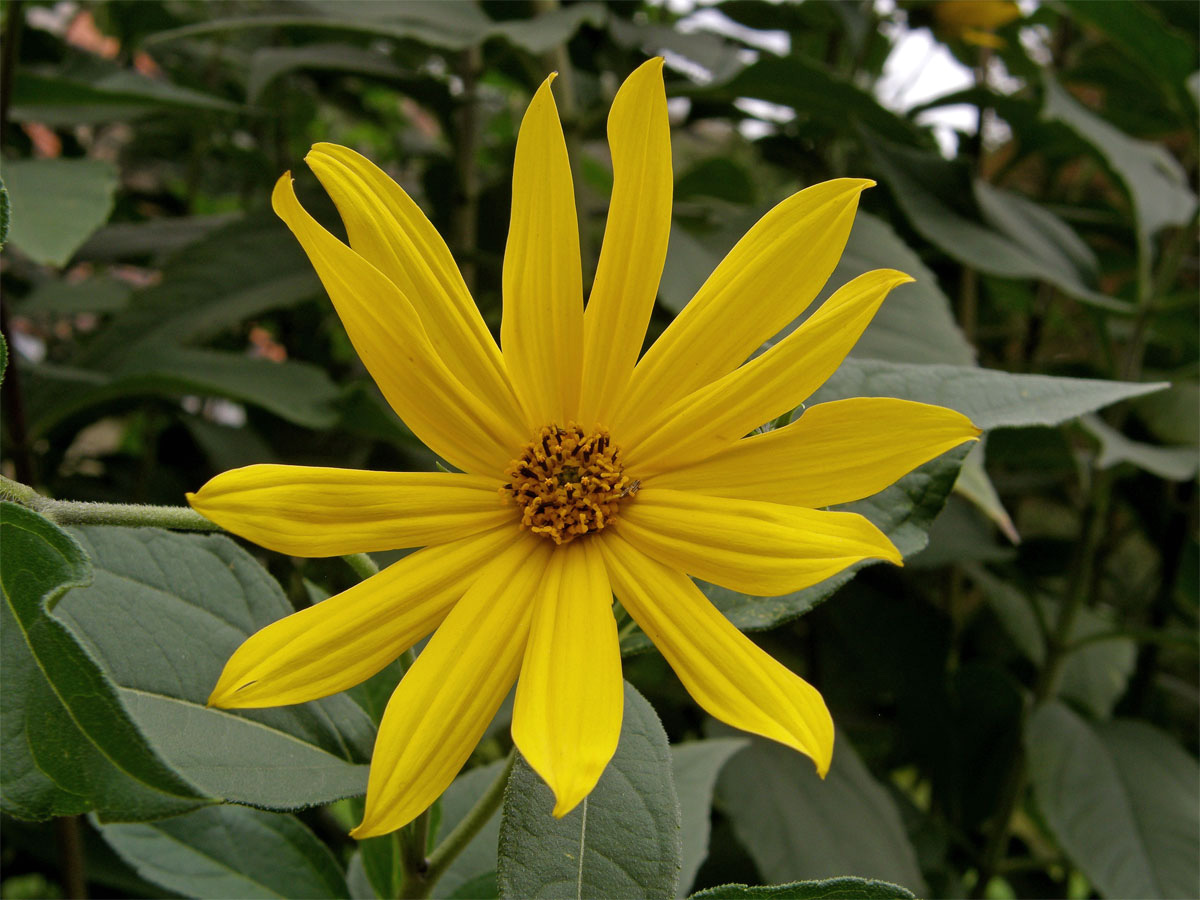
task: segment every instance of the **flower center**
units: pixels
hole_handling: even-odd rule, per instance
[[[512,462],[506,471],[509,482],[501,488],[501,496],[512,501],[521,509],[521,524],[532,532],[554,540],[556,544],[564,544],[582,535],[599,531],[615,520],[620,503],[637,492],[640,483],[625,475],[619,460],[619,448],[612,444],[608,432],[602,429],[587,433],[573,423],[564,427],[548,425],[524,449],[521,456]]]

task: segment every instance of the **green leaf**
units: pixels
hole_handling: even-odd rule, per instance
[[[302,69],[311,69],[342,72],[392,79],[403,77],[407,72],[385,53],[348,44],[313,44],[297,47],[260,47],[253,54],[246,90],[248,102],[256,102],[267,85],[283,74]]]
[[[1166,383],[1139,383],[1034,375],[1023,375],[971,367],[940,365],[921,366],[870,360],[848,359],[812,399],[813,403],[859,396],[890,396],[950,407],[968,416],[978,426],[986,430],[999,428],[1056,425],[1123,400],[1156,392],[1166,387]]]
[[[2,764],[0,776],[4,810],[20,818],[39,819],[97,809],[124,818],[151,818],[185,811],[208,802],[206,796],[166,766],[124,709],[113,684],[57,614],[48,612],[68,591],[88,582],[93,574],[84,550],[66,533],[42,517],[15,504],[0,501],[0,586],[4,595],[3,621]]]
[[[345,695],[278,709],[229,712],[205,707],[207,697],[227,659],[248,635],[294,611],[276,582],[244,551],[224,536],[180,535],[149,528],[87,527],[76,532],[94,562],[94,583],[65,595],[57,612],[119,689],[120,700],[156,752],[179,772],[214,797],[271,809],[295,809],[363,793],[374,731],[367,715]]]
[[[1139,243],[1143,250],[1144,264],[1148,264],[1148,249],[1154,235],[1164,227],[1185,225],[1196,211],[1197,199],[1189,187],[1187,174],[1180,163],[1162,146],[1130,137],[1076,101],[1048,73],[1044,73],[1045,97],[1043,116],[1051,121],[1060,121],[1093,147],[1127,188],[1134,209]]]
[[[1025,736],[1031,779],[1038,805],[1059,842],[1104,898],[1146,897],[1193,898],[1200,878],[1200,810],[1195,801],[1200,792],[1200,771],[1195,760],[1165,734],[1141,722],[1119,721],[1095,728],[1059,702],[1041,706],[1030,719]]]
[[[681,833],[682,852],[678,896],[683,897],[693,882],[700,867],[708,855],[712,799],[718,774],[730,757],[747,746],[747,740],[739,738],[715,738],[674,745],[671,749],[674,778],[680,806],[682,826]]]
[[[19,309],[22,316],[68,316],[80,313],[110,313],[123,309],[129,302],[133,289],[128,283],[112,277],[92,277],[82,281],[67,281],[63,279],[48,280],[36,286],[31,293],[20,301]]]
[[[112,210],[117,183],[117,171],[111,163],[91,159],[35,159],[6,161],[5,179],[14,213],[9,239],[35,262],[60,266],[65,265],[87,238],[107,220]]]
[[[816,774],[811,760],[789,748],[758,738],[726,764],[718,780],[717,804],[730,817],[735,832],[752,857],[761,875],[769,881],[780,882],[829,877],[836,872],[857,871],[867,876],[910,886],[919,894],[925,891],[924,880],[894,802],[886,789],[874,779],[844,735],[837,736],[832,765],[824,781]]]
[[[865,142],[875,166],[916,231],[953,259],[986,274],[1008,279],[1037,279],[1051,283],[1082,302],[1121,313],[1129,311],[1129,305],[1098,292],[1095,282],[1097,264],[1086,246],[1067,224],[1036,203],[1013,193],[996,189],[972,178],[962,161],[946,161],[938,155],[867,137]]]
[[[1150,396],[1136,400],[1132,405],[1137,416],[1158,439],[1166,443],[1195,446],[1200,443],[1200,383],[1193,381],[1181,381],[1172,384],[1168,389]]]
[[[503,898],[603,897],[674,898],[680,862],[680,813],[671,771],[671,761],[665,732],[650,704],[626,682],[623,723],[619,747],[593,792],[573,811],[559,820],[550,815],[554,803],[552,791],[520,757],[506,789],[499,843],[499,884]]]
[[[723,82],[689,89],[685,94],[729,102],[745,96],[792,107],[801,118],[812,118],[839,130],[853,131],[857,124],[896,141],[913,144],[922,138],[918,127],[882,106],[872,94],[817,62],[799,54],[780,57],[764,54],[758,60]]]
[[[448,898],[461,895],[466,897],[499,896],[494,893],[490,895],[465,893],[490,882],[495,892],[498,844],[501,824],[501,813],[498,809],[452,863],[434,887],[434,896]],[[506,760],[500,760],[464,773],[457,778],[442,796],[440,833],[447,834],[456,826],[502,772],[506,764]]]
[[[1186,108],[1185,83],[1195,67],[1195,50],[1186,36],[1167,24],[1150,3],[1097,3],[1086,0],[1062,0],[1072,17],[1098,29],[1159,84],[1168,95],[1174,98],[1181,114]]]
[[[68,417],[90,407],[133,396],[159,396],[173,399],[187,395],[216,396],[257,406],[282,418],[310,428],[325,428],[337,421],[338,413],[333,404],[340,392],[322,369],[306,363],[292,361],[278,362],[219,351],[161,345],[143,346],[141,355],[127,357],[112,373],[37,365],[31,370],[36,377],[31,395],[40,402],[33,404],[39,414],[30,424],[32,434],[43,434]]]
[[[216,806],[153,823],[99,825],[100,832],[117,853],[145,879],[190,898],[349,898],[347,883],[332,853],[307,827],[293,817],[244,807]]]
[[[1200,452],[1195,445],[1167,447],[1159,446],[1130,439],[1097,416],[1089,415],[1082,418],[1082,424],[1100,443],[1100,452],[1095,464],[1102,469],[1127,462],[1167,480],[1176,481],[1190,481],[1195,477],[1200,460]]]
[[[898,362],[974,365],[975,351],[956,324],[949,300],[940,289],[936,275],[925,266],[918,255],[902,241],[885,221],[861,210],[857,215],[845,250],[819,301],[823,300],[839,287],[867,271],[882,268],[893,268],[915,277],[916,283],[903,285],[892,292],[852,350],[855,358],[872,358]]]
[[[755,201],[755,186],[748,172],[742,165],[727,157],[710,157],[702,160],[692,166],[675,181],[674,196],[676,201],[692,197],[711,197],[737,204],[749,204]]]
[[[1125,690],[1136,665],[1137,645],[1132,638],[1121,637],[1089,644],[1071,652],[1064,661],[1055,694],[1078,703],[1098,718],[1107,718]],[[982,567],[969,565],[965,568],[982,590],[986,601],[1017,648],[1039,668],[1044,664],[1046,648],[1030,599],[1020,587],[994,575]],[[1119,625],[1113,615],[1097,609],[1082,608],[1076,616],[1069,637],[1072,643],[1096,634],[1113,632]],[[1037,601],[1049,622],[1056,622],[1059,612],[1058,601],[1049,597],[1038,597]]]
[[[751,886],[731,884],[710,888],[693,894],[689,900],[795,900],[915,900],[914,895],[904,887],[886,882],[852,877],[842,877],[818,881],[806,881],[775,885]]]
[[[606,21],[607,13],[600,4],[582,3],[550,11],[531,19],[498,22],[491,20],[476,4],[423,1],[400,4],[381,4],[366,0],[309,0],[303,6],[304,12],[285,15],[259,15],[213,20],[157,33],[145,42],[151,44],[216,33],[254,28],[311,28],[356,32],[397,39],[411,39],[438,48],[460,50],[499,37],[534,54],[540,54],[568,40],[586,23],[598,27]]]
[[[64,68],[33,71],[21,70],[14,81],[11,112],[12,120],[59,126],[98,123],[130,119],[157,112],[204,110],[235,112],[241,107],[219,98],[173,84],[165,79],[150,78],[102,60],[77,58]]]

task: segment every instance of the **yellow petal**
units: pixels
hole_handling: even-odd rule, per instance
[[[499,495],[500,481],[480,476],[454,473],[413,473],[280,465],[254,465],[221,473],[186,498],[195,510],[229,531],[269,549],[296,556],[311,557],[400,549],[447,542],[499,526],[514,519],[515,513]]]
[[[621,435],[627,467],[634,467],[641,477],[688,465],[730,446],[758,426],[798,406],[836,370],[893,287],[913,280],[909,275],[891,270],[876,270],[859,276],[838,290],[800,326],[761,356],[676,402],[672,407]]]
[[[594,540],[579,540],[555,549],[535,598],[533,618],[515,699],[512,726],[512,738],[524,757],[553,790],[556,798],[553,816],[566,815],[593,789],[617,747],[623,711],[623,684],[619,643],[612,608],[612,594],[602,558]]]
[[[818,691],[752,643],[727,620],[685,575],[652,560],[618,535],[606,532],[599,541],[617,598],[667,660],[690,695],[712,716],[737,728],[783,743],[814,759],[818,773],[823,777],[830,766],[834,736],[832,719]]]
[[[799,508],[775,503],[730,499],[659,488],[645,488],[623,505],[615,527],[624,538],[649,555],[671,567],[710,582],[750,595],[774,596],[797,591],[832,576],[860,560],[874,558],[902,564],[900,554],[885,535],[860,514]]]
[[[614,434],[625,431],[629,425],[645,420],[686,395],[730,372],[808,306],[834,269],[847,241],[861,191],[874,183],[863,179],[838,179],[809,187],[772,208],[734,247],[685,308],[639,362],[609,425]]]
[[[496,556],[450,612],[395,691],[385,711],[374,750],[362,823],[350,833],[356,839],[388,833],[410,822],[438,798],[466,762],[518,675],[529,629],[533,596],[544,572],[551,550],[548,541],[523,534],[520,540]]]
[[[965,416],[951,409],[893,398],[855,398],[819,404],[806,409],[799,419],[786,427],[746,438],[696,464],[666,471],[643,482],[643,489],[654,487],[693,491],[708,495],[772,502],[814,508],[849,502],[877,493],[917,467],[965,441],[976,439],[980,432]]]
[[[371,677],[434,629],[477,577],[481,567],[520,537],[515,529],[505,527],[455,542],[417,551],[348,590],[269,625],[248,638],[229,659],[207,703],[224,708],[249,708],[301,703],[342,691]]]
[[[351,248],[391,280],[411,303],[432,344],[463,385],[508,421],[517,421],[521,415],[499,349],[486,326],[444,241],[420,209],[396,182],[366,158],[348,148],[329,143],[317,143],[305,159],[331,195],[345,224]]]
[[[480,475],[501,473],[527,436],[475,396],[452,374],[433,347],[410,302],[385,275],[317,223],[299,204],[288,173],[278,181],[272,197],[273,207],[300,242],[321,279],[358,354],[394,410],[427,446],[457,467]]]
[[[528,415],[526,423],[530,433],[549,423],[564,424],[576,417],[580,390],[583,305],[579,239],[572,181],[565,141],[550,86],[553,76],[545,80],[531,101],[519,131],[514,167],[511,217],[503,265],[503,313],[501,336],[504,355],[512,381]]]
[[[662,74],[663,58],[649,59],[630,75],[615,97],[608,120],[608,137],[612,158],[614,182],[604,238],[594,284],[584,316],[584,360],[580,418],[585,425],[607,424],[613,403],[624,390],[639,355],[656,296],[666,253],[671,219],[673,186],[670,135]]]

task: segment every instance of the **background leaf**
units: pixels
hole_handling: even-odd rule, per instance
[[[671,771],[671,760],[664,731],[655,712],[636,690],[626,683],[622,729],[619,747],[593,792],[576,809],[559,820],[548,815],[554,804],[552,792],[523,759],[518,759],[506,791],[499,841],[499,884],[502,897],[526,898],[634,896],[652,898],[674,898],[680,863],[680,813]]]
[[[1057,837],[1105,898],[1148,896],[1183,899],[1192,895],[1200,875],[1200,813],[1194,800],[1200,790],[1200,772],[1195,761],[1158,730],[1142,723],[1117,722],[1095,729],[1063,704],[1049,703],[1037,710],[1029,722],[1025,740],[1037,802]]]
[[[112,212],[117,181],[117,171],[110,163],[89,159],[6,160],[4,175],[13,211],[9,240],[36,262],[60,266],[65,265],[87,238],[103,224]]]
[[[179,772],[215,797],[271,809],[295,809],[363,793],[374,730],[367,715],[345,695],[278,709],[229,712],[205,706],[207,697],[228,657],[247,636],[293,610],[274,580],[247,554],[226,537],[173,534],[155,529],[88,527],[76,533],[94,562],[93,584],[69,593],[58,606],[58,614],[118,688],[121,702],[156,752]]]
[[[832,766],[824,781],[815,774],[811,761],[790,749],[756,737],[724,766],[718,782],[717,799],[764,878],[771,882],[826,878],[847,871],[912,887],[919,895],[925,892],[924,880],[895,805],[885,789],[875,781],[843,735],[837,739]],[[758,827],[763,820],[775,823],[769,831]]]
[[[733,884],[710,888],[692,895],[695,900],[751,900],[755,898],[777,898],[781,900],[911,900],[915,895],[899,885],[847,876],[819,881],[805,881],[779,885],[753,886]]]
[[[115,687],[49,606],[59,604],[64,593],[94,577],[85,551],[65,532],[35,513],[6,501],[0,503],[0,583],[5,597],[3,639],[5,681],[3,729],[3,794],[5,811],[23,818],[39,819],[97,809],[114,818],[151,818],[181,812],[210,802],[206,795],[167,767],[121,704]]]
[[[111,824],[99,826],[101,834],[119,855],[146,879],[185,896],[199,898],[349,898],[346,881],[331,851],[306,827],[292,816],[282,816],[244,807],[216,806],[149,824]]]

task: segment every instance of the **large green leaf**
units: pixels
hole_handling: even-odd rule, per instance
[[[793,107],[799,116],[814,118],[833,128],[852,130],[859,124],[896,141],[914,143],[921,140],[920,130],[910,122],[887,109],[868,91],[817,62],[798,53],[783,57],[765,55],[727,80],[688,90],[689,95],[732,102],[736,98],[748,97]]]
[[[0,783],[5,811],[22,818],[39,819],[97,809],[104,815],[126,819],[151,818],[182,812],[209,802],[205,794],[167,767],[121,704],[117,689],[51,607],[63,608],[62,595],[93,577],[85,551],[66,533],[42,517],[12,503],[0,502],[0,587],[3,591],[3,751]]]
[[[1123,462],[1128,462],[1162,478],[1174,481],[1189,481],[1195,477],[1200,460],[1200,450],[1193,444],[1185,446],[1160,446],[1130,439],[1095,415],[1083,417],[1082,424],[1098,441],[1100,445],[1096,465],[1100,468],[1108,468]]]
[[[1107,718],[1126,689],[1136,663],[1137,646],[1132,637],[1116,637],[1112,639],[1090,643],[1070,653],[1063,664],[1057,684],[1057,695],[1080,704],[1098,718]],[[967,571],[983,591],[986,601],[1018,649],[1039,668],[1044,664],[1046,647],[1028,596],[1019,586],[996,576],[980,566],[968,566]],[[1084,607],[1079,611],[1072,625],[1069,641],[1074,642],[1099,634],[1111,633],[1119,626],[1112,613]],[[1051,623],[1057,620],[1060,606],[1054,598],[1038,596],[1037,601]]]
[[[815,403],[858,396],[890,396],[950,407],[970,417],[975,424],[984,429],[1041,425],[1056,425],[1123,400],[1156,392],[1166,387],[1166,383],[1136,383],[1038,375],[1023,375],[979,368],[943,365],[914,365],[871,360],[848,359],[811,400]]]
[[[1121,721],[1095,728],[1061,703],[1053,702],[1040,707],[1031,718],[1025,736],[1031,779],[1039,808],[1062,846],[1105,898],[1147,897],[1194,898],[1200,878],[1200,809],[1195,801],[1200,792],[1200,771],[1195,760],[1165,734],[1141,722]]]
[[[1073,17],[1098,29],[1131,59],[1139,64],[1145,73],[1158,81],[1162,89],[1183,108],[1186,103],[1185,82],[1195,69],[1196,63],[1194,46],[1186,36],[1168,25],[1150,3],[1099,3],[1088,0],[1061,0]]]
[[[914,895],[905,888],[891,883],[846,876],[818,881],[793,882],[788,884],[753,886],[731,884],[714,887],[693,894],[690,900],[915,900]]]
[[[1079,103],[1046,72],[1044,76],[1045,92],[1044,118],[1062,122],[1093,147],[1121,180],[1129,193],[1135,213],[1139,241],[1145,253],[1154,235],[1165,226],[1186,224],[1196,212],[1197,198],[1189,187],[1187,175],[1182,165],[1162,146],[1130,137]]]
[[[843,734],[836,741],[832,765],[824,781],[816,774],[811,760],[789,748],[758,738],[726,764],[718,780],[717,801],[720,809],[730,817],[735,831],[765,879],[774,882],[827,878],[850,871],[910,887],[920,895],[926,888],[916,858],[891,795],[871,775]]]
[[[67,65],[56,69],[19,71],[14,81],[11,115],[14,120],[36,122],[53,126],[67,126],[130,119],[155,112],[207,110],[231,112],[239,110],[238,106],[216,97],[176,85],[163,78],[150,78],[94,57],[77,58]]]
[[[294,809],[362,793],[374,733],[368,716],[344,694],[281,709],[231,712],[205,707],[206,699],[226,660],[247,636],[293,611],[278,585],[249,555],[226,537],[171,534],[157,529],[90,527],[77,530],[78,538],[93,560],[94,583],[66,594],[56,612],[119,688],[120,701],[157,753],[173,767],[212,796],[265,808]]]
[[[675,745],[671,749],[674,778],[681,811],[681,838],[682,850],[678,897],[685,897],[708,853],[712,800],[718,774],[730,757],[747,745],[747,740],[739,738],[713,738]]]
[[[286,420],[312,428],[325,428],[337,421],[338,413],[334,405],[340,392],[323,370],[311,364],[291,361],[275,362],[228,352],[154,344],[141,347],[143,353],[125,358],[109,375],[101,371],[42,366],[31,369],[35,377],[30,395],[37,399],[38,416],[31,422],[30,432],[41,435],[78,411],[129,397],[150,396],[177,398],[187,395],[216,396],[257,406]]]
[[[552,791],[524,761],[519,758],[507,787],[499,840],[499,884],[503,898],[612,897],[674,898],[680,863],[680,812],[674,785],[666,736],[653,708],[627,683],[620,746],[592,793],[573,811],[559,820],[549,815],[554,803]]]
[[[1129,305],[1100,293],[1095,282],[1096,264],[1089,250],[1067,224],[1043,207],[1012,192],[1003,191],[971,178],[963,162],[946,160],[937,155],[872,138],[865,141],[874,164],[916,231],[953,259],[986,274],[1009,279],[1038,279],[1052,284],[1078,300],[1113,311],[1128,311]]]
[[[5,183],[10,194],[13,213],[10,241],[36,262],[60,266],[65,265],[87,238],[107,220],[112,210],[117,183],[117,171],[111,163],[90,159],[36,159],[6,161],[4,168]]]
[[[365,75],[394,80],[405,75],[406,71],[385,53],[349,44],[316,44],[297,47],[260,47],[253,55],[246,89],[248,101],[253,103],[257,100],[266,86],[283,74],[298,70],[326,70]]]
[[[346,898],[350,896],[343,873],[328,847],[295,817],[236,806],[215,806],[153,823],[100,825],[100,832],[108,843],[143,878],[190,898]]]
[[[362,33],[382,37],[416,40],[431,46],[451,50],[461,50],[493,38],[501,38],[532,53],[542,53],[568,40],[585,22],[599,27],[607,18],[606,10],[598,4],[584,3],[550,11],[534,18],[494,22],[474,3],[446,3],[435,0],[418,0],[401,4],[383,4],[365,0],[308,0],[287,13],[243,16],[238,18],[216,19],[155,34],[147,43],[156,43],[216,33],[254,28],[314,28]]]

